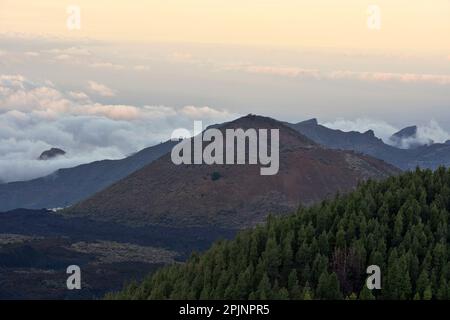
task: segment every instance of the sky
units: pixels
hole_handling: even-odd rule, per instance
[[[102,159],[118,159],[168,138],[173,130],[180,127],[191,128],[193,120],[202,120],[205,125],[226,121],[250,113],[260,114],[296,123],[314,117],[324,124],[337,129],[364,131],[371,129],[386,142],[392,133],[408,125],[418,124],[422,138],[444,143],[450,136],[450,0],[384,0],[318,0],[314,1],[288,0],[192,0],[122,1],[0,0],[0,183],[44,176],[60,168]],[[38,161],[39,153],[51,147],[58,147],[67,151],[67,155],[53,161]]]
[[[162,41],[276,46],[349,48],[406,51],[450,52],[450,42],[448,38],[450,30],[450,2],[446,0],[425,1],[421,0],[345,0],[341,1],[327,0],[146,0],[123,1],[93,0],[78,0],[69,2],[58,0],[1,0],[0,27],[6,31],[63,35],[67,35],[65,28],[67,6],[72,4],[80,7],[82,15],[82,27],[80,32],[72,32],[71,36],[80,36],[118,41]],[[368,7],[375,5],[380,8],[382,19],[380,32],[367,32]]]

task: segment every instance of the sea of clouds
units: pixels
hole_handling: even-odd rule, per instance
[[[377,60],[365,60],[364,56],[340,57],[343,62],[338,66],[322,67],[330,58],[329,54],[318,56],[316,52],[300,54],[296,52],[284,53],[278,58],[286,65],[278,65],[257,50],[230,48],[179,45],[134,47],[101,43],[94,41],[69,41],[60,39],[7,37],[0,35],[0,122],[0,182],[27,180],[49,174],[56,170],[98,160],[123,158],[141,149],[167,140],[175,128],[192,128],[193,120],[202,120],[204,125],[228,121],[250,112],[288,119],[301,120],[311,102],[317,107],[311,116],[329,119],[343,118],[323,124],[329,127],[343,130],[364,132],[370,129],[387,143],[392,143],[388,137],[402,128],[372,118],[395,119],[408,111],[412,122],[422,118],[427,103],[434,103],[426,118],[436,118],[447,126],[450,120],[445,114],[450,74],[441,72],[442,66],[425,74],[416,68],[416,61],[410,61],[407,73],[397,69],[398,61],[394,59],[390,66],[391,72],[359,70],[360,65],[378,65]],[[435,121],[419,125],[416,137],[400,141],[403,148],[430,141],[443,142],[450,139],[450,135]],[[49,161],[36,160],[43,151],[53,147],[63,148],[68,154]],[[358,113],[368,117],[353,120],[355,100],[366,108]],[[389,110],[377,107],[390,105],[392,99],[397,101],[396,107]],[[358,93],[354,86],[372,94],[367,97]]]
[[[193,120],[202,120],[206,125],[230,120],[238,115],[206,106],[169,107],[165,106],[139,106],[116,104],[104,104],[92,101],[87,92],[67,92],[60,90],[50,83],[35,83],[21,75],[0,75],[0,181],[5,182],[27,180],[46,175],[60,168],[65,168],[102,159],[119,159],[147,147],[169,139],[173,130],[177,128],[192,129]],[[61,148],[68,153],[64,156],[46,161],[37,160],[40,154],[51,147]],[[111,95],[115,92],[104,85],[90,80],[87,85],[91,90],[101,94]]]

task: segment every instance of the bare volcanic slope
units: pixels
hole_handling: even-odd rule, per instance
[[[222,125],[219,130],[242,128],[269,129],[279,128],[280,142],[280,164],[278,174],[270,176],[260,176],[260,165],[184,165],[174,165],[169,154],[164,156],[88,199],[68,209],[65,214],[88,216],[94,219],[107,220],[136,225],[152,224],[183,227],[212,225],[229,228],[242,228],[262,222],[269,213],[287,213],[298,207],[299,204],[307,205],[332,196],[337,192],[346,192],[352,190],[359,181],[370,178],[381,179],[400,172],[396,168],[376,159],[351,152],[327,149],[318,145],[291,128],[271,118],[250,115]]]

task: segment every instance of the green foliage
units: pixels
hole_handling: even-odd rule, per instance
[[[390,178],[382,182],[369,181],[361,184],[355,192],[306,208],[301,208],[293,215],[277,218],[272,217],[264,224],[238,234],[234,240],[217,242],[204,254],[194,255],[184,264],[178,264],[161,269],[143,281],[140,285],[132,284],[119,293],[107,296],[112,299],[345,299],[446,299],[450,298],[450,266],[447,245],[449,241],[450,181],[450,171],[442,168],[434,172],[427,170],[418,170]],[[373,263],[380,266],[382,274],[382,290],[369,291],[365,285],[366,268]]]
[[[214,181],[218,180],[223,176],[219,173],[221,172],[214,171],[211,175],[211,180]]]
[[[375,296],[373,295],[372,291],[368,289],[366,285],[364,285],[360,293],[359,298],[361,300],[375,300]]]

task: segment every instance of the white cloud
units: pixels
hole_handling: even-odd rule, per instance
[[[80,91],[69,91],[68,94],[71,98],[77,101],[88,101],[90,100],[89,96],[85,93]]]
[[[342,71],[334,71],[329,74],[327,78],[334,79],[342,79],[357,80],[379,82],[385,82],[389,81],[405,83],[429,83],[441,85],[450,85],[450,75],[430,74],[404,73],[376,72],[364,72]]]
[[[81,47],[69,47],[67,48],[56,48],[48,50],[43,51],[49,53],[51,53],[57,55],[64,54],[68,55],[83,56],[87,56],[91,55],[91,53],[89,49]]]
[[[91,92],[98,94],[105,97],[110,97],[115,96],[115,92],[111,89],[105,85],[99,83],[91,80],[92,81],[88,81],[88,85]]]
[[[440,126],[435,120],[431,120],[427,125],[421,126],[418,127],[417,132],[416,139],[411,141],[406,141],[407,144],[406,147],[413,143],[427,144],[430,140],[436,142],[441,143],[450,140],[450,134],[442,128]]]
[[[410,73],[376,72],[366,72],[342,70],[330,71],[322,71],[314,69],[310,69],[288,66],[269,66],[259,65],[237,64],[230,64],[222,67],[219,69],[226,71],[239,71],[253,74],[272,75],[294,78],[302,78],[322,80],[352,80],[374,82],[398,82],[407,84],[414,83],[427,83],[439,85],[450,85],[450,75],[444,74],[432,74]]]
[[[137,120],[142,114],[142,110],[138,107],[126,105],[105,105],[97,103],[91,105],[84,111],[88,114],[100,116],[105,116],[110,119],[117,120]]]
[[[229,116],[228,112],[222,110],[218,110],[211,108],[207,106],[202,107],[190,106],[186,106],[181,109],[181,113],[191,119],[196,120],[204,119],[225,118]]]
[[[180,127],[192,128],[194,120],[203,120],[205,125],[232,120],[239,115],[208,107],[189,106],[181,108],[161,106],[106,105],[91,101],[88,95],[81,91],[69,91],[65,93],[56,88],[35,84],[20,75],[0,75],[0,181],[6,182],[36,178],[50,173],[59,168],[70,167],[80,164],[103,159],[114,159],[121,158],[141,149],[169,139],[173,130]],[[50,161],[36,161],[41,152],[52,147],[59,147],[66,151],[66,155]]]
[[[25,52],[25,55],[32,57],[36,57],[41,55],[40,54],[39,52],[31,51],[27,51],[29,52]]]
[[[116,70],[121,70],[125,69],[125,66],[119,64],[115,64],[110,62],[95,62],[90,64],[90,66],[94,68],[102,68]]]
[[[60,60],[67,60],[71,59],[71,56],[66,54],[63,54],[55,56],[55,59]]]
[[[224,66],[223,70],[234,71],[241,71],[254,74],[258,74],[273,75],[289,77],[295,78],[296,77],[320,78],[322,76],[318,70],[310,69],[306,69],[294,67],[280,66],[274,66],[252,65],[245,65],[235,64],[233,65]]]
[[[0,90],[3,90],[4,92],[13,90],[18,89],[23,89],[25,88],[24,84],[26,83],[25,78],[21,75],[16,74],[18,75],[0,75]]]
[[[42,50],[38,52],[33,51],[25,53],[26,55],[31,56],[37,56],[43,54],[50,55],[54,59],[65,62],[78,63],[87,59],[92,55],[89,49],[82,47],[71,46],[73,47],[67,47],[57,48]]]
[[[141,71],[146,71],[150,70],[150,67],[146,65],[137,65],[133,67],[134,70]]]
[[[195,60],[192,54],[187,52],[174,52],[168,55],[169,60],[176,62],[189,63],[191,63],[195,61]]]

